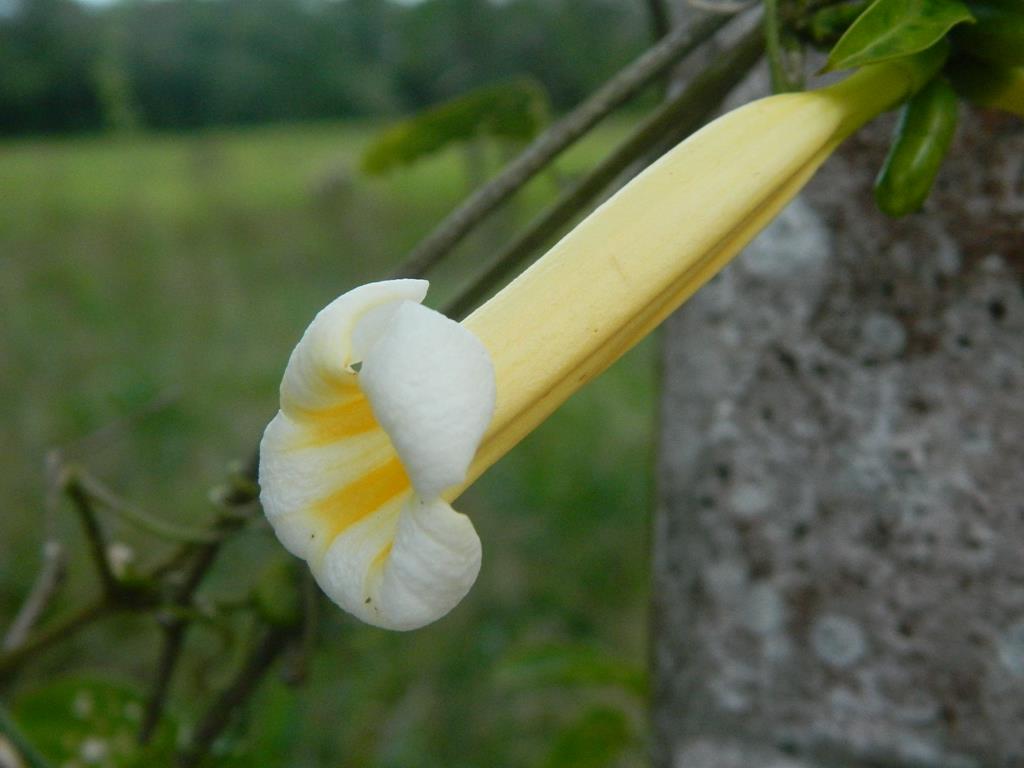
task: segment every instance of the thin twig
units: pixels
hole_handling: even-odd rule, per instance
[[[150,740],[165,708],[171,680],[181,655],[189,622],[178,616],[168,617],[164,625],[163,639],[157,668],[138,735],[138,743],[145,744]],[[218,545],[212,544],[206,546],[194,562],[174,604],[182,607],[189,604],[195,591],[215,558]]]
[[[15,671],[31,656],[58,641],[68,638],[94,621],[115,611],[120,607],[109,595],[105,595],[92,603],[60,621],[39,631],[16,648],[0,655],[0,681],[4,680]]]
[[[729,19],[720,13],[699,17],[695,23],[671,33],[611,79],[589,98],[541,135],[489,182],[482,186],[449,215],[425,238],[418,244],[405,260],[392,274],[396,277],[413,277],[422,275],[445,256],[481,221],[546,166],[559,154],[587,132],[601,119],[652,82],[675,62],[715,34]]]
[[[42,549],[42,566],[28,595],[19,610],[4,639],[2,647],[6,652],[23,644],[27,636],[49,605],[63,580],[65,570],[66,560],[63,547],[59,541],[51,539],[44,542]]]
[[[665,0],[646,0],[653,39],[659,39],[666,35],[671,28],[671,20]]]
[[[53,449],[46,454],[45,461],[46,490],[44,500],[44,537],[41,568],[29,593],[5,636],[2,649],[7,652],[22,644],[47,608],[59,589],[66,571],[66,560],[64,548],[58,538],[57,518],[60,502],[64,488],[63,459],[61,450]]]
[[[146,744],[152,737],[165,709],[171,681],[180,659],[190,621],[180,614],[169,614],[165,619],[162,643],[157,667],[137,738],[140,744]],[[196,592],[215,561],[226,535],[241,526],[242,520],[236,517],[224,517],[218,523],[216,530],[219,534],[218,538],[205,544],[197,551],[187,572],[171,601],[173,607],[184,609],[191,605]]]
[[[163,714],[172,678],[183,648],[187,624],[180,620],[173,620],[165,625],[157,669],[147,701],[143,719],[137,735],[138,744],[145,745],[150,741]]]
[[[81,473],[60,467],[60,453],[54,453],[48,466],[58,471],[56,485],[70,495],[82,520],[103,587],[102,596],[84,608],[24,639],[21,644],[0,654],[0,683],[5,683],[29,658],[60,640],[67,639],[98,619],[121,610],[139,611],[152,609],[160,605],[158,586],[186,559],[195,556],[194,564],[175,594],[191,597],[210,568],[223,540],[229,533],[245,524],[247,519],[233,510],[252,502],[255,497],[255,486],[249,475],[253,471],[251,466],[244,467],[237,478],[230,478],[228,497],[223,500],[225,507],[206,543],[198,546],[194,543],[183,544],[169,559],[159,564],[131,584],[123,583],[115,577],[106,552],[106,541],[95,515],[90,497],[81,482]]]
[[[212,744],[228,725],[237,709],[250,697],[278,657],[285,649],[294,636],[294,628],[271,627],[252,650],[236,676],[221,693],[199,721],[189,744],[180,754],[178,760],[178,768],[192,768],[200,763],[208,754]]]
[[[97,479],[79,469],[76,473],[76,482],[86,493],[105,507],[141,530],[168,540],[190,543],[206,543],[216,540],[219,535],[212,529],[195,529],[166,522],[155,518],[135,508],[115,494]]]
[[[101,597],[80,610],[27,638],[18,646],[0,654],[0,681],[5,681],[28,659],[56,642],[70,637],[97,620],[121,610],[147,610],[159,605],[155,584],[170,572],[172,565],[180,561],[186,553],[179,551],[167,563],[163,563],[144,575],[135,588],[129,588],[117,581],[113,591],[105,591]],[[193,594],[211,566],[222,539],[227,532],[244,524],[244,518],[226,516],[218,523],[220,538],[202,546],[194,561],[195,567],[191,569],[179,588],[182,593]],[[191,548],[196,545],[185,545],[182,550]],[[90,541],[97,541],[94,537],[90,535]]]
[[[65,483],[66,490],[78,514],[84,529],[91,554],[96,567],[101,584],[104,593],[112,597],[118,596],[121,591],[120,581],[114,573],[108,555],[106,539],[95,513],[90,496],[80,482],[75,472],[69,471]]]
[[[499,253],[487,270],[458,295],[444,311],[452,317],[462,318],[525,259],[542,247],[561,230],[624,170],[671,135],[689,134],[702,125],[715,110],[727,94],[755,64],[763,52],[763,34],[757,27],[697,76],[683,92],[666,102],[640,125],[623,143],[528,226],[526,230]]]

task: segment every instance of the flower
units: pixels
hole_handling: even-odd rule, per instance
[[[718,119],[673,149],[594,212],[536,263],[459,325],[420,304],[428,284],[410,279],[369,284],[344,294],[317,315],[290,358],[281,389],[281,410],[267,428],[260,448],[261,502],[279,538],[291,552],[307,560],[321,587],[337,604],[366,622],[391,629],[414,629],[446,615],[468,591],[480,570],[481,545],[470,521],[450,506],[452,500],[579,388],[608,367],[716,273],[781,210],[843,139],[877,114],[897,104],[924,84],[942,62],[942,54],[934,52],[865,68],[840,83],[817,91],[779,95],[753,102]]]
[[[420,280],[397,280],[360,286],[335,300],[316,316],[290,357],[281,388],[281,409],[266,429],[260,448],[261,501],[278,537],[290,552],[307,560],[322,589],[342,607],[366,622],[391,629],[413,629],[441,617],[460,601],[475,580],[480,566],[481,544],[471,523],[439,496],[443,490],[461,483],[494,410],[496,380],[487,351],[469,331],[441,314],[420,305],[428,284]]]

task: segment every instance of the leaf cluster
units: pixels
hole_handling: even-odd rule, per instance
[[[938,44],[953,27],[959,24],[974,22],[974,17],[966,5],[958,0],[877,0],[858,15],[830,52],[825,71],[840,70],[872,64],[918,53]]]
[[[806,45],[830,49],[822,73],[874,65],[927,52],[945,57],[945,67],[903,106],[888,155],[876,181],[875,194],[880,210],[891,216],[901,216],[921,210],[955,135],[960,99],[965,98],[984,105],[1024,115],[1024,3],[1019,0],[874,0],[870,2],[844,0],[816,8],[803,0],[767,0],[766,5],[766,34],[775,90],[794,90],[803,86],[803,50]]]
[[[362,160],[363,171],[372,175],[383,174],[397,167],[411,164],[424,157],[442,150],[456,143],[467,142],[485,136],[515,142],[525,142],[533,138],[548,121],[549,107],[546,93],[540,84],[530,79],[521,79],[477,89],[420,113],[394,125],[384,132],[365,150]]]

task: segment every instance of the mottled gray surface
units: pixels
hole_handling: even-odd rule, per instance
[[[685,768],[852,766],[1024,766],[1024,131],[1019,121],[969,115],[925,214],[893,224],[873,209],[869,185],[885,148],[891,118],[853,140],[763,236],[668,323],[655,557],[656,756],[658,765]]]

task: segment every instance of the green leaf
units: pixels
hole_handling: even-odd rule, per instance
[[[560,732],[543,764],[543,768],[598,768],[615,764],[618,757],[634,741],[626,716],[620,711],[599,705],[586,712],[579,720]]]
[[[25,737],[47,758],[56,764],[86,764],[104,768],[140,768],[153,765],[170,765],[173,761],[176,727],[165,717],[149,746],[142,748],[137,743],[136,738],[143,711],[143,697],[132,686],[91,678],[65,678],[49,682],[21,694],[14,703],[12,714]]]
[[[511,82],[477,89],[448,102],[432,108],[390,127],[365,150],[362,159],[363,171],[373,175],[381,174],[400,166],[407,165],[456,143],[468,141],[480,136],[488,136],[518,142],[528,141],[536,135],[547,121],[548,102],[542,87],[532,80],[518,80]]]
[[[543,686],[611,686],[623,689],[641,696],[645,695],[647,686],[646,673],[644,669],[611,656],[603,651],[584,645],[548,645],[517,652],[508,657],[498,669],[498,680],[504,684],[524,688],[533,688]]]
[[[35,746],[24,734],[21,729],[7,710],[6,705],[0,700],[0,763],[7,767],[9,761],[13,768],[24,766],[28,768],[51,768],[51,764],[39,753]],[[10,759],[4,762],[5,757]]]
[[[825,72],[866,65],[913,54],[925,50],[941,40],[952,27],[960,23],[975,21],[967,6],[957,0],[876,0],[853,23],[831,51]]]

